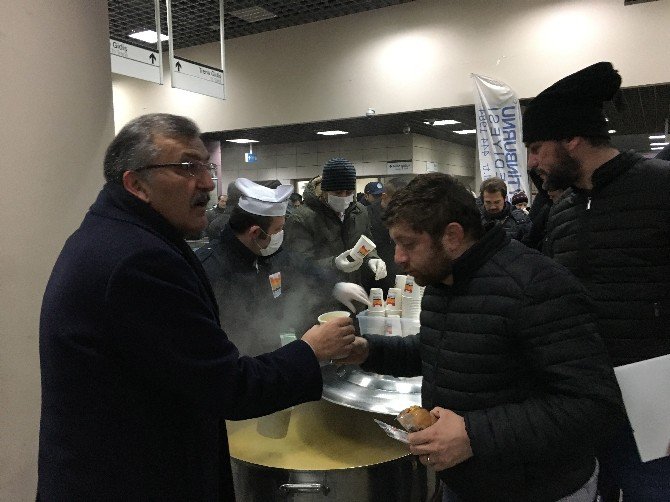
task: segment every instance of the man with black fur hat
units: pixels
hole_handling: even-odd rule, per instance
[[[562,79],[542,92],[530,103],[523,116],[523,138],[529,150],[528,168],[537,170],[551,184],[570,187],[552,210],[547,225],[547,237],[543,251],[571,270],[589,290],[597,305],[601,332],[613,363],[617,366],[670,354],[670,211],[667,198],[670,191],[670,164],[630,152],[622,153],[611,146],[602,104],[615,98],[622,79],[611,63],[600,62]],[[601,454],[602,482],[614,484],[623,490],[624,500],[648,501],[670,501],[670,456],[643,464],[638,454],[630,425],[625,428]]]
[[[378,280],[383,279],[387,274],[386,264],[373,249],[363,260],[350,261],[349,252],[356,244],[361,235],[371,238],[370,222],[367,209],[353,199],[356,188],[356,171],[354,165],[346,158],[332,158],[323,167],[322,175],[312,180],[304,191],[304,204],[297,208],[286,222],[286,249],[296,251],[323,267],[336,270],[341,280],[360,284],[361,280],[359,268],[365,263]]]

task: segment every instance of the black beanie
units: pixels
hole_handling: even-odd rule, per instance
[[[513,195],[511,202],[514,205],[524,202],[528,203],[528,198],[525,193],[522,191]]]
[[[527,144],[537,141],[560,140],[577,136],[609,138],[608,125],[603,112],[603,103],[614,99],[621,84],[621,78],[610,62],[599,62],[562,79],[540,93],[528,106],[523,115],[523,141]]]
[[[354,165],[348,160],[344,158],[332,158],[326,162],[323,168],[322,175],[321,190],[328,191],[356,190],[356,171]]]

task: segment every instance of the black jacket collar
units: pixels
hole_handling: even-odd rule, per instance
[[[121,185],[114,183],[106,183],[90,210],[92,214],[98,214],[105,217],[127,222],[139,226],[163,239],[177,249],[184,257],[201,281],[210,299],[218,319],[218,307],[208,278],[199,260],[178,230],[173,226],[159,213],[148,204],[131,194]]]
[[[453,262],[452,272],[454,280],[454,286],[458,286],[468,281],[489,259],[503,247],[509,243],[510,239],[502,227],[493,223],[486,224],[487,231],[481,239],[473,244],[469,249]]]
[[[178,230],[148,204],[131,194],[121,185],[113,183],[106,183],[92,207],[91,212],[115,219],[129,222],[138,225],[159,236],[180,248],[188,247]]]
[[[510,216],[512,209],[511,203],[505,201],[503,209],[499,213],[493,214],[488,213],[482,205],[482,208],[485,222],[504,220]]]
[[[623,152],[618,155],[595,170],[592,176],[593,191],[600,190],[622,175],[636,164],[639,160],[643,158],[642,156],[633,152]]]
[[[249,268],[255,268],[256,262],[260,265],[264,264],[269,257],[260,256],[255,254],[246,247],[237,237],[228,223],[221,232],[220,245],[223,250],[233,256],[236,263],[240,263]]]

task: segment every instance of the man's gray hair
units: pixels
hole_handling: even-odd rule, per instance
[[[404,174],[389,179],[384,181],[384,191],[388,197],[392,197],[396,192],[402,189],[408,185],[417,175],[415,174]]]
[[[169,138],[177,138],[192,139],[200,136],[200,131],[194,122],[185,117],[168,114],[156,113],[141,116],[131,121],[122,128],[107,149],[104,161],[104,176],[107,181],[121,184],[124,171],[133,171],[150,164],[158,156],[159,152],[154,142],[155,136],[163,136]]]

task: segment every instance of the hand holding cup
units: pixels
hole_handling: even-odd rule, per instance
[[[345,316],[339,317],[331,317],[325,320],[319,319],[320,324],[311,328],[303,335],[302,339],[310,345],[319,361],[327,361],[348,356],[350,354],[355,337],[355,332],[353,324],[353,320],[349,317],[349,313],[342,311]]]

